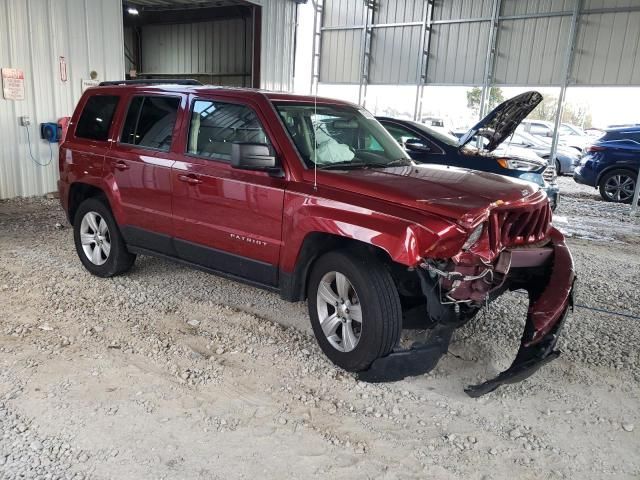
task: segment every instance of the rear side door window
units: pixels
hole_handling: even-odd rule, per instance
[[[131,100],[120,139],[120,143],[134,145],[145,148],[167,152],[170,148],[175,124],[180,103],[180,97],[148,96],[136,96]]]
[[[230,161],[232,145],[234,143],[256,143],[270,145],[268,138],[255,112],[248,106],[237,104],[206,100],[195,100],[193,104],[191,115],[188,143],[188,153],[193,155],[226,161]]]
[[[92,140],[101,141],[107,141],[110,128],[117,105],[119,100],[119,96],[103,95],[96,95],[89,98],[84,107],[77,124],[75,132],[76,137]]]

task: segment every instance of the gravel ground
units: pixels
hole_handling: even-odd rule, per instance
[[[526,312],[526,297],[514,293],[505,295],[455,336],[449,353],[431,374],[387,385],[366,385],[326,361],[311,334],[305,305],[282,302],[279,296],[154,258],[140,257],[130,274],[109,280],[94,278],[81,268],[73,247],[72,235],[56,200],[31,199],[0,202],[0,478],[107,478],[130,479],[307,478],[569,479],[638,478],[640,474],[640,356],[639,221],[627,216],[628,207],[606,204],[591,189],[575,186],[570,178],[560,178],[563,197],[554,221],[568,234],[579,277],[578,305],[560,340],[564,355],[528,380],[478,399],[469,399],[461,390],[466,384],[490,377],[508,366],[515,353]],[[585,306],[623,314],[603,313]]]

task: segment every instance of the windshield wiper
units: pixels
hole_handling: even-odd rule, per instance
[[[413,162],[409,159],[405,158],[399,158],[385,164],[375,165],[378,167],[387,168],[385,167],[398,166],[412,166]]]
[[[372,165],[368,163],[361,162],[343,161],[345,162],[340,162],[330,163],[322,165],[318,165],[318,170],[338,169],[359,168],[368,168],[372,166]]]

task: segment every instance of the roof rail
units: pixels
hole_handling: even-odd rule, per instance
[[[129,85],[156,85],[169,84],[182,85],[199,86],[203,85],[199,81],[191,79],[138,79],[134,80],[127,80],[105,81],[99,83],[99,86],[106,86]]]

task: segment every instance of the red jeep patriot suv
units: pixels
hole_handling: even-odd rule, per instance
[[[285,300],[307,300],[314,333],[324,353],[337,365],[368,381],[392,381],[431,370],[447,350],[453,330],[471,320],[480,308],[507,290],[524,289],[529,293],[530,304],[520,349],[511,367],[496,378],[465,389],[470,396],[478,396],[528,376],[559,353],[554,346],[572,300],[574,278],[573,263],[562,234],[551,225],[551,212],[546,194],[533,184],[502,176],[453,167],[414,164],[384,128],[365,109],[341,101],[245,89],[199,86],[190,81],[162,84],[134,82],[107,82],[84,92],[60,149],[60,200],[74,229],[75,245],[82,264],[94,275],[108,277],[124,273],[133,266],[137,254],[165,257],[279,293]],[[403,349],[398,345],[403,324],[427,329],[423,340]],[[529,112],[515,106],[507,119],[492,126],[494,135],[505,135]]]

